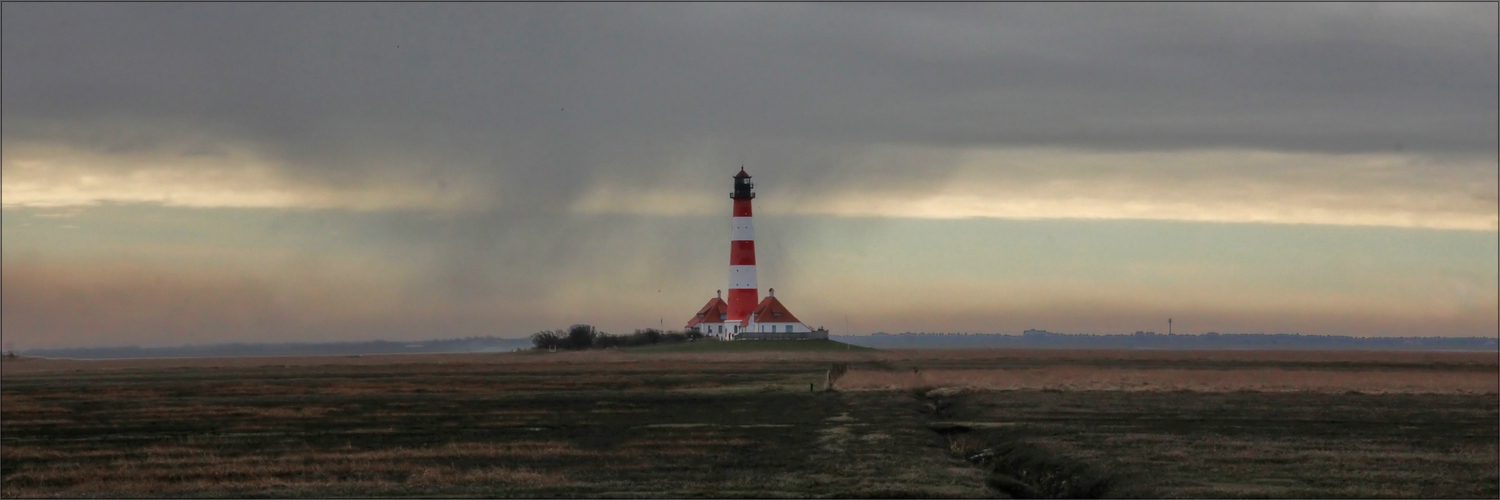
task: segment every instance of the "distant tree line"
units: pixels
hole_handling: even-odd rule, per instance
[[[656,329],[637,329],[633,333],[616,335],[601,332],[591,325],[583,324],[576,324],[566,329],[546,330],[535,333],[531,337],[534,348],[541,350],[571,350],[604,349],[616,347],[629,347],[684,342],[705,339],[701,333],[693,331],[686,332],[664,331]]]

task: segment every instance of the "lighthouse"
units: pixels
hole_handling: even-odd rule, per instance
[[[685,328],[712,337],[721,339],[762,340],[827,338],[826,330],[813,331],[800,322],[776,299],[774,290],[763,300],[759,299],[756,267],[752,201],[755,197],[751,177],[743,168],[733,177],[734,183],[730,197],[733,201],[730,244],[728,300],[717,294],[690,319]]]
[[[730,196],[733,201],[732,232],[731,233],[727,320],[738,321],[745,320],[756,307],[759,299],[756,275],[752,204],[755,195],[750,175],[746,173],[743,168],[734,177],[734,189]]]

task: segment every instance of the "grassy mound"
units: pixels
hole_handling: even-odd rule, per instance
[[[835,352],[874,351],[875,349],[829,340],[757,340],[735,341],[713,341],[703,340],[701,341],[654,345],[628,348],[627,352],[653,353],[660,352],[764,352],[771,351],[794,352]]]

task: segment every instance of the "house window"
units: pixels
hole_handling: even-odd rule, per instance
[[[786,331],[787,333],[791,333],[793,329],[792,325],[786,325]]]

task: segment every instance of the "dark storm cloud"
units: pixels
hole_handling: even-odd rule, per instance
[[[496,197],[534,208],[581,195],[582,187],[605,177],[639,185],[676,172],[670,160],[704,144],[719,145],[696,158],[708,170],[746,162],[768,172],[798,170],[800,188],[848,181],[921,186],[944,176],[938,162],[921,173],[837,160],[876,144],[1153,149],[1232,147],[1327,152],[1428,151],[1492,156],[1497,146],[1495,5],[1120,5],[1114,4],[838,5],[282,4],[7,4],[4,8],[5,140],[53,140],[109,150],[163,149],[211,154],[217,141],[243,141],[289,165],[283,174],[314,183],[345,185],[378,182],[383,171],[400,171],[400,182],[483,185]]]
[[[944,4],[8,3],[3,5],[3,126],[6,211],[5,332],[64,343],[169,342],[187,338],[396,337],[523,333],[582,320],[622,329],[694,309],[724,282],[728,175],[744,163],[759,183],[762,285],[803,297],[806,317],[881,316],[903,325],[890,305],[932,281],[932,265],[965,270],[937,290],[1002,291],[1015,284],[969,271],[1055,265],[1059,252],[1039,251],[998,263],[941,246],[944,254],[914,262],[889,252],[895,244],[941,242],[994,227],[922,237],[890,231],[913,211],[831,210],[851,198],[887,206],[946,193],[1015,203],[1011,212],[983,207],[953,216],[1049,217],[1047,203],[1077,201],[1090,210],[1053,210],[1065,218],[1117,212],[1147,201],[1177,204],[1142,218],[1341,224],[1493,229],[1497,104],[1495,4]],[[1292,215],[1194,219],[1220,205]],[[85,207],[64,222],[25,218],[57,206]],[[1121,268],[1114,239],[1074,247],[1111,249],[1096,265]],[[914,322],[965,312],[934,301]],[[828,269],[867,256],[878,261],[840,275]],[[1363,257],[1368,250],[1337,247],[1325,255]],[[1210,290],[1199,273],[1181,296]],[[1053,314],[989,306],[995,315]],[[976,307],[969,325],[997,325]],[[1016,247],[1004,238],[968,250]],[[1106,311],[1088,329],[1129,314]],[[1494,325],[1488,308],[1468,324]],[[886,266],[905,281],[881,282]],[[1067,290],[1050,296],[1069,310]],[[1465,257],[1476,270],[1494,261]]]

